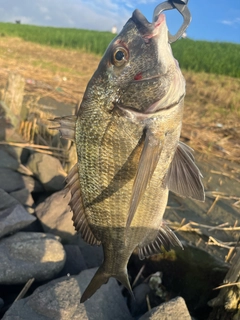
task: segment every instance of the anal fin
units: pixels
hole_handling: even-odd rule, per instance
[[[77,116],[73,115],[69,115],[71,116],[57,117],[50,120],[59,124],[58,125],[57,127],[52,127],[49,129],[59,129],[60,133],[62,138],[68,139],[74,141],[75,141],[75,131]]]
[[[191,148],[185,144],[179,141],[174,157],[170,166],[166,179],[166,185],[169,190],[181,196],[185,197],[189,197],[197,200],[204,201],[205,197],[204,188],[201,179],[202,176],[198,168],[195,163]]]
[[[86,216],[81,193],[79,177],[78,170],[78,166],[76,163],[75,165],[71,170],[68,175],[66,180],[67,182],[66,188],[70,190],[71,195],[71,199],[69,203],[70,206],[73,212],[73,217],[72,217],[74,228],[75,226],[76,231],[80,232],[82,237],[85,241],[91,245],[100,245],[101,242],[97,240],[95,236],[93,234],[89,226]]]
[[[162,223],[162,224],[155,239],[151,242],[146,245],[141,247],[141,246],[138,247],[138,251],[139,259],[142,260],[152,255],[162,253],[162,246],[166,251],[170,251],[171,247],[178,246],[182,248],[183,250],[183,247],[180,241],[172,230],[163,222]]]

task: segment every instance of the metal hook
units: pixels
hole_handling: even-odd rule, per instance
[[[158,16],[164,11],[173,9],[177,9],[183,17],[184,20],[183,23],[178,31],[175,35],[172,35],[169,31],[168,34],[169,43],[175,42],[177,40],[181,37],[191,21],[191,16],[190,11],[189,11],[187,6],[188,0],[168,0],[158,5],[155,9],[153,15],[153,21],[156,21]]]

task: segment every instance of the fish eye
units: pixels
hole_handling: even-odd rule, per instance
[[[123,47],[119,47],[115,49],[113,53],[112,60],[112,64],[118,67],[119,67],[126,63],[128,59],[128,51]]]

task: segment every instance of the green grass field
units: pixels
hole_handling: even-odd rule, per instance
[[[234,77],[240,77],[240,44],[200,41],[194,41],[190,39],[181,39],[172,45],[175,58],[179,61],[181,68],[198,72],[202,71],[210,73],[226,75]],[[97,54],[102,55],[110,42],[115,37],[109,32],[101,32],[88,30],[63,28],[41,27],[28,25],[5,23],[0,23],[0,36],[19,37],[25,40],[51,46],[73,49],[77,49]]]

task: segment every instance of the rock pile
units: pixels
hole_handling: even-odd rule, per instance
[[[135,301],[112,277],[108,283],[100,288],[93,298],[83,304],[79,303],[80,297],[96,270],[104,259],[101,247],[92,247],[85,243],[75,231],[72,222],[72,214],[68,205],[71,196],[64,189],[66,175],[58,159],[46,154],[40,153],[18,147],[0,145],[0,319],[13,319],[17,316],[18,320],[71,319],[160,319],[175,320],[178,316],[180,320],[191,319],[188,309],[192,310],[205,307],[210,298],[215,298],[212,294],[212,288],[216,287],[221,282],[230,267],[206,252],[188,243],[184,243],[185,250],[174,251],[157,258],[141,261],[134,255],[130,261],[129,268],[130,278],[134,284],[133,289]],[[23,289],[31,278],[35,280],[28,290],[25,299],[19,292]],[[185,301],[181,297],[173,299],[179,295],[183,296]],[[165,287],[171,286],[171,291]]]
[[[30,152],[20,148],[5,146],[0,146],[0,288],[0,315],[4,314],[3,319],[13,319],[16,315],[19,320],[46,319],[125,319],[133,319],[119,285],[113,278],[96,293],[93,298],[83,304],[79,303],[80,297],[101,262],[103,257],[101,248],[88,246],[75,231],[71,221],[72,214],[68,205],[70,195],[63,188],[66,175],[58,159],[45,154]],[[28,292],[28,296],[20,300],[14,301],[21,288],[32,278],[36,279],[33,286],[37,290]],[[191,319],[183,299],[175,303],[182,309],[185,319]],[[175,302],[172,300],[167,319],[174,319],[174,309],[170,310]],[[150,319],[151,315],[146,314],[144,319]],[[147,311],[143,309],[142,315]]]

